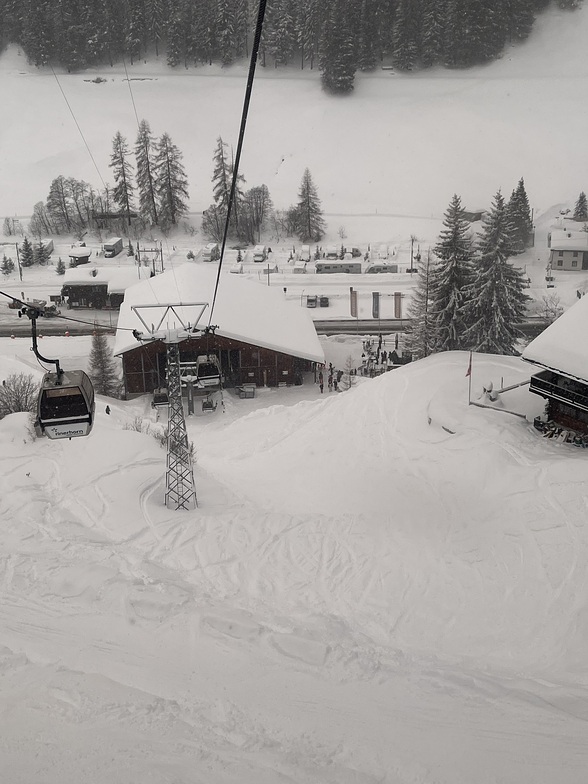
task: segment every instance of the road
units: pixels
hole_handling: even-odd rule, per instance
[[[352,335],[379,334],[390,334],[406,331],[410,323],[408,319],[348,319],[318,320],[314,322],[318,334],[326,336],[340,334]],[[91,335],[95,328],[93,324],[68,321],[58,318],[37,320],[38,333],[46,336],[64,335],[67,330],[72,335]],[[0,323],[0,337],[25,337],[31,334],[30,323],[28,319],[16,319],[13,321]],[[538,319],[525,322],[519,327],[526,337],[533,338],[539,334],[548,326],[548,322]],[[113,333],[117,327],[100,324],[100,328]]]

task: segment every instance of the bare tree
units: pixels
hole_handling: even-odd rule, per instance
[[[24,412],[33,412],[36,408],[39,391],[39,386],[35,381],[33,375],[21,373],[10,375],[0,386],[0,420],[11,413]]]

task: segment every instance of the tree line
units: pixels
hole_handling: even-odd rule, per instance
[[[302,242],[313,241],[318,242],[324,235],[326,226],[318,193],[311,174],[307,167],[303,174],[298,194],[298,202],[285,210],[275,210],[268,187],[264,184],[244,191],[245,179],[242,174],[238,174],[233,193],[228,231],[228,237],[253,245],[260,241],[262,232],[271,225],[275,235],[298,236]],[[202,233],[209,238],[218,242],[223,240],[229,207],[234,171],[233,159],[229,156],[228,145],[219,136],[213,157],[213,203],[203,212]]]
[[[461,350],[510,355],[517,354],[517,343],[523,337],[518,327],[525,317],[528,298],[525,292],[528,282],[524,273],[511,262],[511,258],[521,253],[529,245],[533,230],[531,213],[522,177],[508,202],[499,191],[495,196],[490,211],[484,216],[481,233],[472,237],[469,223],[465,218],[460,196],[454,195],[444,216],[443,227],[436,244],[426,257],[418,259],[418,278],[409,314],[412,321],[410,340],[415,359],[442,351]]]
[[[118,230],[135,223],[139,231],[148,226],[159,226],[164,233],[176,225],[188,210],[188,182],[182,162],[183,155],[165,131],[158,140],[153,136],[148,121],[141,120],[133,152],[124,136],[118,131],[113,138],[110,162],[114,180],[114,188],[104,184],[103,189],[96,189],[89,183],[60,175],[51,182],[46,201],[35,204],[29,226],[30,233],[34,236],[69,234],[81,237],[87,227],[98,227],[102,223],[112,228],[117,224],[113,217],[118,216]],[[7,232],[6,219],[3,230]]]
[[[268,0],[260,51],[261,64],[272,68],[290,64],[320,69],[323,87],[330,92],[350,92],[356,71],[371,71],[385,60],[398,69],[409,70],[434,66],[466,67],[496,58],[509,42],[528,38],[537,15],[551,0],[370,0]],[[21,44],[31,62],[38,66],[57,63],[71,71],[127,59],[132,63],[153,51],[164,54],[171,67],[217,62],[226,65],[248,56],[257,14],[257,0],[25,0],[0,0],[0,41]],[[577,8],[582,0],[555,0],[561,8]]]

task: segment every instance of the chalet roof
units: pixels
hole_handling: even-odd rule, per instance
[[[133,266],[117,268],[88,267],[84,266],[67,269],[62,279],[64,285],[73,286],[106,285],[108,293],[123,293],[126,289],[135,284],[140,280],[150,278],[150,268]]]
[[[565,375],[575,378],[588,384],[588,341],[583,339],[588,327],[588,295],[581,298],[531,342],[522,353],[523,359]]]
[[[551,250],[586,251],[588,251],[588,232],[569,228],[563,229],[554,229],[551,233]]]
[[[68,252],[68,258],[89,258],[92,253],[92,249],[85,247],[72,247]]]
[[[281,287],[264,286],[256,282],[222,272],[211,323],[218,326],[216,334],[294,356],[323,363],[324,354],[310,314],[297,303],[286,301]],[[158,323],[164,313],[166,304],[200,302],[208,304],[196,326],[203,328],[208,325],[216,278],[216,267],[208,268],[190,262],[128,288],[120,310],[114,350],[114,354],[122,354],[139,346],[131,330],[138,330],[145,334],[145,327],[131,306],[159,305],[163,307],[140,313],[147,323]],[[179,305],[175,310],[184,323],[194,323],[198,315],[198,308]],[[167,311],[164,327],[172,329],[181,327],[172,311]]]

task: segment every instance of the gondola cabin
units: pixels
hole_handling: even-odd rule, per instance
[[[92,429],[95,409],[94,390],[91,381],[85,372],[78,370],[48,373],[44,376],[38,400],[38,410],[37,425],[43,435],[51,439],[70,438],[88,435]]]
[[[216,389],[220,388],[221,382],[221,372],[218,359],[215,355],[202,355],[197,357],[196,362],[196,376],[197,378],[196,385],[201,388],[210,389]]]

